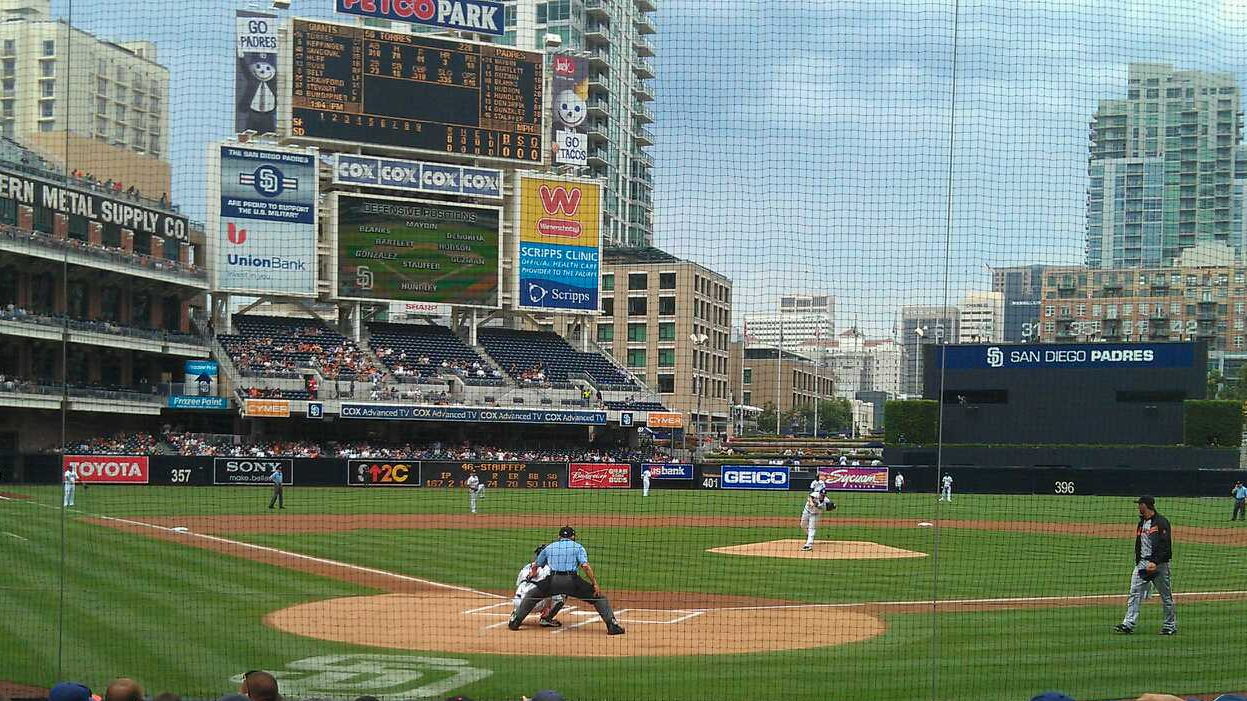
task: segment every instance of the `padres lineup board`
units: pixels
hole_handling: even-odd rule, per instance
[[[372,144],[409,150],[502,159],[525,163],[541,163],[543,155],[543,55],[507,47],[397,33],[329,23],[293,19],[291,32],[292,86],[290,137],[300,139]]]

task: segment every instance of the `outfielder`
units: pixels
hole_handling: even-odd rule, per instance
[[[835,505],[825,491],[813,490],[809,494],[801,516],[800,525],[807,533],[807,539],[801,550],[807,551],[812,550],[818,524],[821,517],[826,511],[836,509]]]
[[[541,566],[537,565],[536,560],[545,546],[544,544],[535,549],[533,556],[533,561],[524,566],[519,572],[516,582],[516,590],[513,599],[513,614],[519,607],[524,597],[530,591],[537,588],[539,582],[549,577],[551,571],[549,565]],[[565,603],[567,595],[559,594],[554,596],[545,598],[539,602],[540,612],[540,626],[545,627],[562,627],[561,623],[554,619]]]
[[[650,489],[651,479],[651,471],[649,466],[645,465],[642,470],[641,475],[643,490],[643,497],[647,497]]]
[[[75,486],[79,478],[75,471],[71,467],[66,469],[63,479],[63,507],[67,508],[74,506]]]
[[[485,486],[476,474],[471,474],[465,482],[465,486],[469,491],[470,513],[476,514],[477,510],[477,503],[479,498],[483,498],[483,493]]]
[[[951,503],[952,499],[952,489],[953,479],[951,475],[945,474],[941,481],[941,494],[938,501],[945,501]]]
[[[895,489],[897,493],[901,493],[903,489],[904,482],[904,478],[902,474],[898,472],[895,477],[894,480]]]

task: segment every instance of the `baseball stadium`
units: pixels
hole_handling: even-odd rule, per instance
[[[0,1],[0,701],[754,701],[758,699],[916,701],[1245,701],[1247,639],[1247,165],[1241,90],[1247,79],[1247,14],[1235,2],[800,2],[796,0],[295,0],[75,3],[70,0]]]

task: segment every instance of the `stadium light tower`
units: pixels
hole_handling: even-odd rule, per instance
[[[916,335],[915,354],[915,370],[914,385],[916,390],[920,386],[919,367],[919,362],[921,354],[921,347],[922,341],[926,334],[928,327],[924,325],[913,329]]]
[[[697,388],[697,407],[696,412],[697,442],[694,450],[700,452],[702,441],[701,412],[702,398],[704,391],[704,377],[699,378],[696,374],[696,361],[694,364],[694,382]],[[689,336],[694,348],[694,356],[696,359],[696,354],[699,348],[705,347],[708,343],[709,337],[703,333],[694,333]]]

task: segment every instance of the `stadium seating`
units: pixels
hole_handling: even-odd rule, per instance
[[[491,370],[483,359],[448,328],[443,326],[414,324],[375,323],[369,325],[369,345],[377,356],[400,381],[414,377],[423,378],[436,376],[444,370],[443,363],[464,370],[470,369],[473,363],[478,364],[488,376]]]
[[[353,342],[313,319],[237,315],[234,319],[237,334],[218,334],[218,339],[239,372],[244,375],[298,376],[301,369],[316,367],[325,378],[370,377],[379,371]]]
[[[489,328],[478,331],[479,342],[488,354],[504,371],[523,384],[523,377],[536,368],[544,375],[544,383],[553,386],[565,386],[570,384],[569,374],[582,373],[592,378],[594,382],[609,385],[636,387],[635,383],[605,358],[598,354],[577,351],[558,335],[551,332],[521,331]]]
[[[270,398],[281,399],[294,400],[298,401],[311,399],[310,392],[305,390],[293,390],[273,388],[258,388],[251,387],[247,388],[240,388],[236,391],[240,399]]]
[[[638,411],[653,411],[660,412],[667,411],[666,407],[657,402],[649,401],[604,401],[605,408],[609,410]]]

